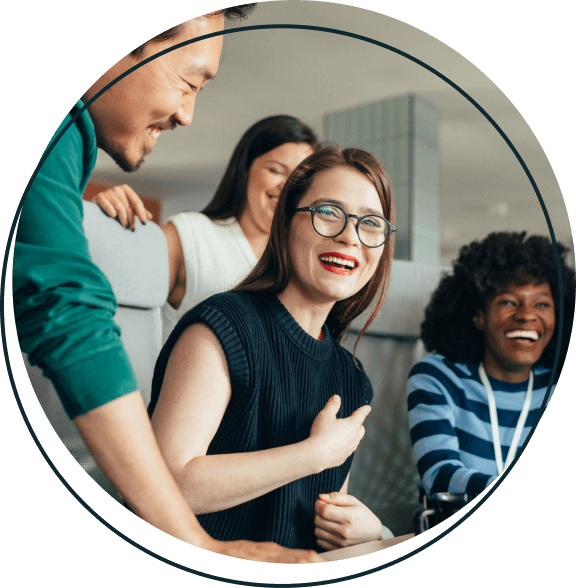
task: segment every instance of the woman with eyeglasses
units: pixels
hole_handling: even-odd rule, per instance
[[[198,303],[212,295],[233,288],[252,270],[264,250],[269,237],[273,214],[284,183],[296,166],[311,153],[317,142],[315,131],[294,116],[278,115],[259,120],[246,131],[235,148],[223,177],[211,202],[200,212],[183,212],[170,217],[162,227],[168,248],[169,274],[169,293],[167,302],[162,309],[164,341],[181,317]],[[151,216],[137,194],[128,185],[120,185],[101,192],[92,199],[111,217],[115,217],[128,229],[136,230],[136,217],[144,224]]]
[[[389,280],[393,253],[394,207],[389,177],[380,163],[370,153],[326,145],[307,158],[290,176],[280,196],[267,249],[251,274],[234,291],[210,297],[184,316],[168,340],[156,365],[149,411],[161,451],[183,493],[205,529],[216,539],[250,539],[275,542],[288,547],[317,548],[314,532],[314,504],[320,494],[336,490],[346,492],[352,455],[364,434],[363,421],[368,413],[373,391],[360,363],[337,343],[350,323],[375,299],[374,309],[361,335],[382,307]]]

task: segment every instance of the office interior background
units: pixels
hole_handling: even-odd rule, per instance
[[[423,66],[398,53],[363,40],[325,31],[286,29],[273,29],[227,33],[219,72],[198,97],[192,126],[184,131],[163,134],[141,170],[130,175],[119,170],[107,155],[100,153],[87,196],[107,186],[125,182],[145,198],[161,222],[176,212],[201,210],[211,198],[237,141],[249,126],[266,115],[293,114],[312,126],[322,139],[334,140],[346,146],[362,146],[379,156],[390,173],[397,202],[397,258],[448,267],[462,245],[496,230],[524,230],[536,234],[550,234],[543,210],[524,170],[510,147],[482,112],[446,81]],[[526,122],[502,92],[472,64],[438,40],[406,24],[383,15],[351,7],[320,2],[271,2],[261,4],[250,18],[231,27],[272,24],[304,24],[349,32],[387,45],[424,62],[454,83],[475,100],[502,129],[522,158],[538,186],[557,239],[573,249],[570,227],[563,199],[548,160]]]
[[[296,116],[313,127],[322,139],[333,140],[345,147],[360,146],[378,155],[390,174],[397,205],[395,258],[402,261],[393,272],[390,293],[380,317],[357,349],[375,391],[372,414],[366,422],[366,436],[356,456],[351,476],[350,492],[367,504],[397,535],[406,531],[417,502],[417,473],[409,436],[405,395],[406,375],[425,352],[418,338],[423,309],[443,270],[450,266],[461,246],[497,230],[526,231],[531,234],[550,234],[544,211],[528,176],[510,145],[496,128],[496,124],[523,160],[542,196],[556,238],[573,250],[570,227],[564,202],[548,160],[526,122],[502,92],[475,66],[435,38],[392,18],[351,7],[320,2],[271,2],[260,4],[252,17],[231,27],[277,24],[315,26],[330,30],[286,28],[240,31],[225,35],[223,54],[218,74],[199,95],[191,128],[174,133],[163,133],[142,169],[130,175],[119,170],[107,155],[100,153],[86,198],[107,186],[126,183],[139,193],[160,223],[180,211],[199,211],[210,201],[238,140],[249,126],[268,115],[287,114]],[[351,351],[356,337],[350,336],[345,344]]]

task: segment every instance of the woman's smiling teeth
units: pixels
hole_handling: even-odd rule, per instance
[[[320,255],[319,260],[325,264],[340,269],[347,269],[354,270],[358,266],[358,262],[334,256],[328,255]]]
[[[532,341],[537,341],[540,337],[536,330],[517,330],[511,331],[506,333],[506,337],[510,339],[528,339]]]

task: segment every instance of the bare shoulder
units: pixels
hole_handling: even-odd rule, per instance
[[[167,415],[188,414],[191,407],[197,407],[196,403],[209,391],[210,395],[217,393],[221,396],[225,406],[230,398],[231,387],[226,358],[220,342],[212,330],[204,323],[199,322],[191,325],[184,330],[176,342],[170,354],[163,381],[160,395],[153,416],[153,422],[160,423]]]
[[[212,329],[206,324],[202,322],[197,322],[186,328],[182,333],[175,344],[170,357],[170,361],[174,357],[179,359],[183,356],[193,358],[193,362],[197,364],[203,359],[219,357],[225,359],[222,347],[218,338]]]

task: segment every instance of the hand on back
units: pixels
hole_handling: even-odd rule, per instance
[[[122,225],[128,229],[135,230],[137,217],[143,225],[152,218],[152,214],[145,207],[141,199],[131,187],[125,184],[122,184],[105,190],[95,195],[91,200],[97,204],[109,216],[113,218],[117,218]]]

